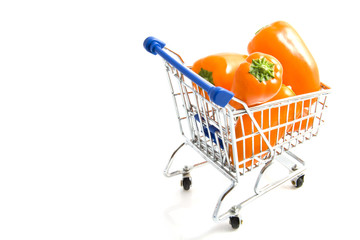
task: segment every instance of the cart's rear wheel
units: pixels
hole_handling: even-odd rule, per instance
[[[292,184],[297,188],[299,188],[303,185],[304,181],[304,176],[306,175],[303,175],[299,176],[296,180],[292,180]]]
[[[192,184],[192,182],[190,178],[191,177],[184,177],[181,182],[181,184],[186,191],[189,190]]]
[[[242,223],[243,222],[242,219],[239,218],[239,216],[232,216],[229,218],[229,222],[233,229],[238,229],[239,227]]]

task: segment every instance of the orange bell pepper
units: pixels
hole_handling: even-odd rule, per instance
[[[295,103],[291,103],[291,104],[280,107],[280,123],[282,124],[291,122],[302,117],[306,117],[306,119],[299,121],[295,122],[295,124],[289,124],[286,128],[286,132],[296,131],[303,130],[307,130],[313,125],[314,121],[314,117],[307,117],[309,115],[310,113],[310,109],[315,102],[316,102],[316,98],[309,100],[305,100],[304,102],[300,101],[296,102],[296,109],[295,107]],[[283,84],[280,90],[276,96],[268,102],[294,96],[296,95],[291,88],[286,86]]]
[[[235,128],[235,132],[236,138],[240,138],[244,137],[246,138],[237,142],[238,161],[240,162],[250,158],[255,155],[262,156],[260,153],[265,152],[268,148],[268,147],[256,128],[253,124],[250,117],[246,114],[239,118],[236,123]],[[279,129],[268,130],[269,127],[273,127],[279,125],[278,116],[278,112],[277,108],[274,108],[269,111],[269,109],[263,110],[263,112],[259,111],[253,113],[255,119],[264,132],[265,137],[269,140],[270,145],[273,146],[276,144],[277,140],[283,137],[285,133],[285,127]],[[245,162],[245,166],[248,167],[253,163],[251,159]],[[244,164],[240,164],[239,168],[243,168]],[[232,154],[232,149],[230,146],[230,154]],[[252,133],[257,134],[251,137]],[[254,163],[258,162],[255,159]]]
[[[298,95],[320,90],[320,83],[318,67],[313,57],[304,42],[294,28],[287,23],[282,21],[278,21],[266,26],[258,31],[248,45],[248,51],[250,54],[256,52],[262,52],[273,56],[280,61],[284,70],[283,73],[283,83],[291,86],[294,92]]]
[[[290,88],[292,87],[287,86],[284,84],[282,84],[280,89],[278,93],[272,98],[267,102],[269,102],[277,100],[286,98],[294,96],[296,96],[296,95],[292,89]]]
[[[269,140],[270,145],[274,146],[278,140],[282,138],[292,125],[275,128],[272,130],[266,130],[270,127],[274,127],[294,120],[299,114],[301,110],[300,104],[298,102],[295,111],[295,103],[279,107],[275,107],[270,109],[265,109],[261,114],[261,111],[257,111],[253,113],[255,119],[264,132],[265,137]],[[259,133],[253,137],[248,137],[237,142],[238,160],[240,162],[253,156],[258,155],[262,156],[261,152],[264,152],[269,148]],[[249,115],[244,115],[236,121],[235,132],[236,138],[240,138],[244,136],[248,136],[259,131],[253,125]],[[268,101],[269,102],[294,96],[296,95],[290,88],[282,84],[281,88],[275,96]],[[245,162],[245,166],[248,168],[252,165],[251,159]],[[240,164],[239,168],[243,168],[244,164]],[[232,149],[230,145],[230,154],[232,154]],[[253,163],[258,163],[255,159]],[[280,114],[278,113],[280,108]]]
[[[275,58],[267,54],[259,53],[251,53],[246,59],[238,68],[235,73],[234,79],[232,87],[232,92],[234,93],[235,97],[245,102],[248,106],[252,106],[266,102],[276,95],[280,89],[282,82],[282,74],[283,70],[279,61]],[[242,105],[232,100],[231,105],[236,108],[241,108]]]
[[[301,113],[302,103],[303,102],[297,102],[295,107],[295,103],[292,103],[288,105],[281,106],[280,109],[280,124],[284,124],[293,121],[299,117]],[[284,85],[283,83],[280,89],[280,90],[276,96],[272,98],[269,102],[294,96],[296,96],[296,95],[289,86]],[[292,124],[288,124],[285,131],[289,132],[292,128]],[[278,110],[275,110],[275,114],[278,114]]]
[[[307,117],[304,120],[296,122],[294,125],[294,131],[307,130],[313,126],[314,122],[314,116],[309,117],[309,115],[311,111],[310,109],[311,109],[317,100],[317,98],[312,98],[314,99],[305,100],[304,102],[304,106],[302,112],[300,111],[297,118]]]
[[[192,69],[194,72],[198,74],[212,84],[219,87],[222,87],[230,91],[232,86],[234,75],[236,70],[240,64],[242,62],[246,59],[247,55],[245,55],[234,53],[221,53],[217,54],[214,54],[198,60],[193,64]]]

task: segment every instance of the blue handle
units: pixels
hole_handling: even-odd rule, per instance
[[[223,88],[214,86],[202,78],[194,72],[182,64],[166,53],[163,49],[166,44],[159,40],[154,37],[149,37],[145,39],[143,44],[144,48],[149,52],[155,55],[158,54],[173,66],[176,68],[192,81],[207,92],[209,96],[211,101],[222,107],[225,107],[233,97],[234,95],[233,93]]]

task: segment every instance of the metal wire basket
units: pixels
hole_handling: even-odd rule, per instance
[[[326,84],[321,84],[322,89],[319,91],[270,102],[249,108],[244,102],[235,98],[231,92],[211,86],[207,82],[184,65],[181,56],[166,48],[164,43],[154,37],[148,37],[144,43],[144,47],[153,54],[158,54],[164,59],[165,67],[169,81],[181,133],[186,140],[173,153],[165,169],[164,174],[169,177],[182,175],[181,182],[185,190],[189,190],[192,180],[190,174],[192,169],[207,163],[212,165],[231,181],[231,185],[220,195],[213,214],[213,220],[218,221],[229,218],[233,228],[238,228],[242,221],[239,212],[244,205],[273,189],[290,180],[295,187],[300,187],[304,180],[305,162],[289,150],[317,135],[320,127],[324,121],[324,112],[327,107],[327,100],[330,89]],[[233,206],[222,214],[218,213],[226,195],[234,189],[242,176],[261,166],[254,188],[254,194],[245,200]],[[203,157],[205,161],[194,164],[175,171],[170,171],[175,155],[184,145],[188,145]],[[289,173],[286,177],[260,188],[258,183],[266,170],[275,160],[288,169]],[[242,106],[235,109],[232,105],[230,101],[236,102]]]

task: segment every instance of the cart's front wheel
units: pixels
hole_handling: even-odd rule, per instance
[[[189,190],[192,184],[192,182],[190,178],[191,177],[184,177],[181,182],[181,184],[186,191]]]
[[[243,222],[242,219],[239,218],[239,216],[232,216],[229,218],[229,222],[233,229],[238,229],[239,227],[242,223]]]
[[[302,175],[297,178],[298,179],[292,180],[292,184],[297,188],[299,188],[303,185],[304,181],[304,175]]]

